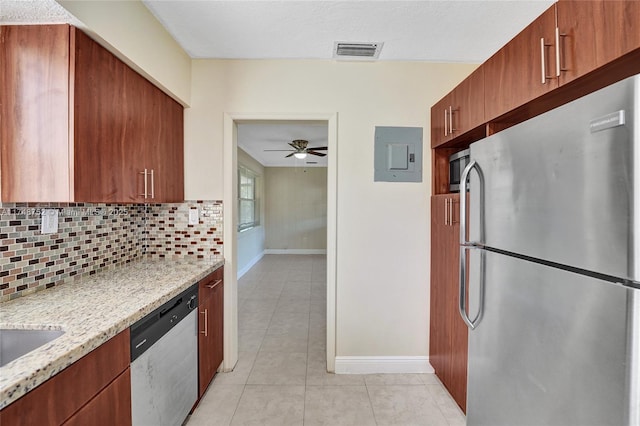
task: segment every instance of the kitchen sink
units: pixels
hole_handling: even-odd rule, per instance
[[[61,330],[18,329],[0,329],[0,367],[1,367],[14,360],[59,337],[65,333]]]

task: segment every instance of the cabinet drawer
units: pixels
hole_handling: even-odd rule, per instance
[[[64,426],[84,426],[88,425],[97,426],[128,426],[132,424],[131,409],[131,383],[130,370],[128,367],[124,372],[90,401],[68,420],[64,424]]]

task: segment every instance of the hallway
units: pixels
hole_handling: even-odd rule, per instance
[[[322,255],[266,255],[238,282],[239,360],[233,372],[219,373],[188,422],[188,426],[209,425],[358,425],[465,425],[465,417],[433,374],[335,375],[326,372],[326,257]]]

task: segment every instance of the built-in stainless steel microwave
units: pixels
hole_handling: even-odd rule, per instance
[[[467,149],[454,154],[449,157],[450,185],[450,192],[460,192],[460,180],[464,169],[469,162],[470,154],[469,149]]]

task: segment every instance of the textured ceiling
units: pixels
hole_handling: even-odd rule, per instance
[[[194,58],[311,59],[331,59],[335,41],[361,42],[385,42],[379,60],[397,60],[480,63],[484,61],[553,3],[549,0],[385,1],[319,1],[315,0],[293,1],[243,1],[142,0],[188,53]]]
[[[50,23],[67,23],[80,26],[80,22],[54,0],[21,0],[17,1],[11,0],[0,0],[0,23],[3,24]]]
[[[284,158],[291,152],[265,152],[265,150],[292,150],[288,143],[296,139],[304,139],[309,141],[309,147],[327,146],[328,140],[328,128],[326,123],[269,122],[271,123],[239,124],[237,138],[238,146],[266,167],[326,167],[328,156],[332,155],[327,151],[323,151],[329,154],[325,157],[320,157],[308,155],[306,159],[300,160],[294,157]],[[310,164],[310,162],[317,162],[317,164]]]

